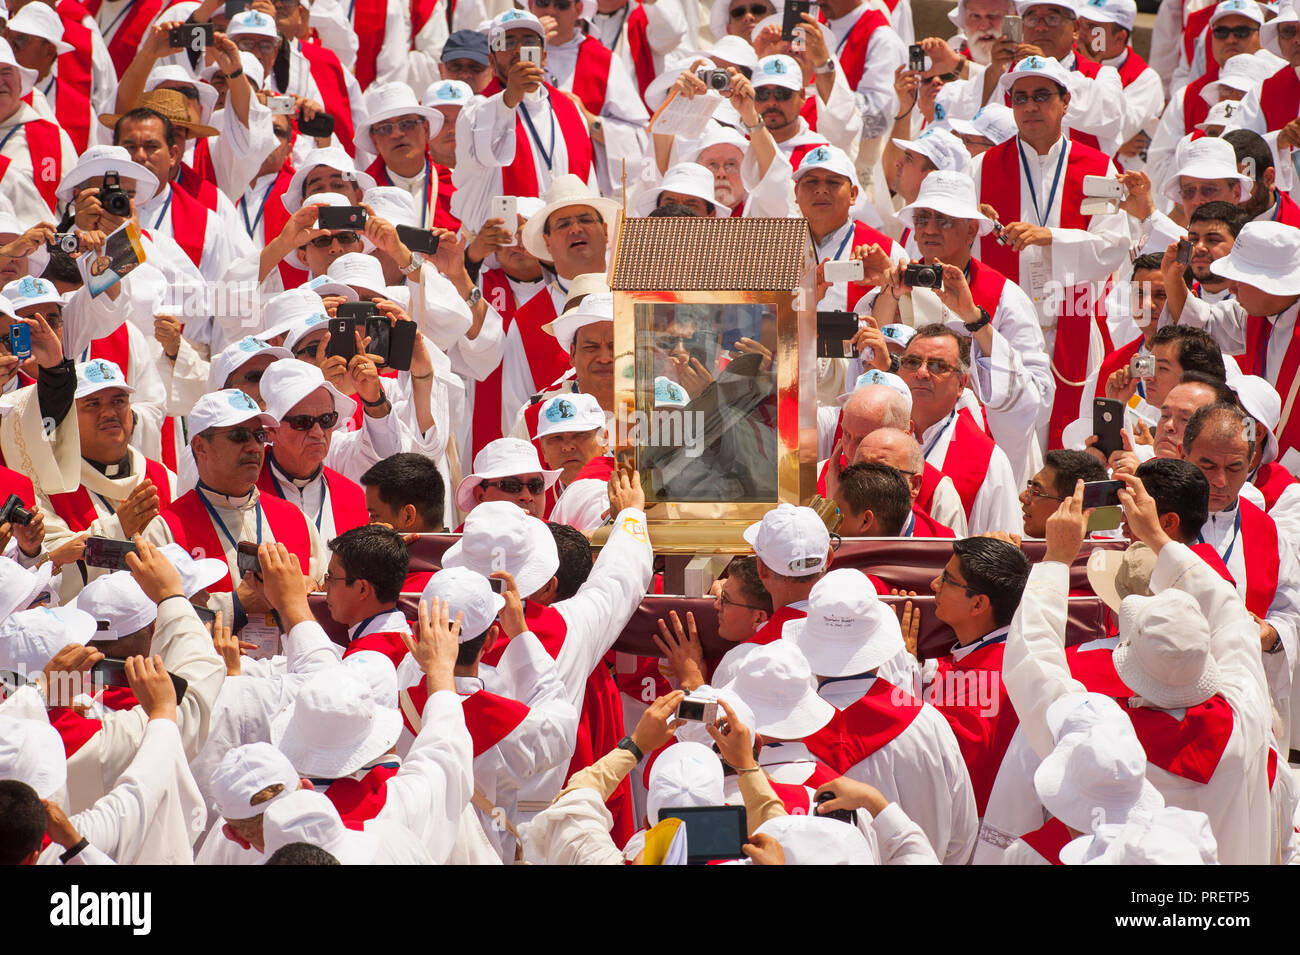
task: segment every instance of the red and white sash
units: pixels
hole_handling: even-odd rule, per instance
[[[89,491],[83,483],[75,491],[50,495],[49,500],[55,512],[75,534],[86,530],[99,518]],[[162,508],[167,508],[171,503],[171,480],[167,469],[162,463],[145,458],[144,478],[149,479],[157,490]]]
[[[326,112],[335,119],[335,135],[349,154],[355,158],[354,129],[352,110],[344,70],[336,54],[315,41],[303,40],[298,47],[307,61],[312,78],[321,95]],[[379,22],[382,39],[383,19],[381,15]],[[384,7],[384,0],[377,0],[380,6]],[[364,4],[372,0],[359,0]],[[358,68],[361,63],[358,55]],[[367,84],[362,83],[363,91]]]
[[[44,119],[33,119],[22,125],[37,189],[53,214],[57,216],[58,202],[55,191],[62,176],[62,145],[59,125]],[[2,181],[12,161],[9,157],[0,155],[0,181]],[[48,176],[44,174],[47,169],[46,165],[51,159],[55,165]]]
[[[567,153],[567,170],[551,170],[554,176],[566,172],[576,175],[585,182],[590,177],[593,155],[593,148],[589,131],[581,114],[567,96],[548,83],[544,84],[557,125],[557,136],[563,139]],[[539,197],[540,192],[532,142],[520,113],[524,108],[522,104],[516,111],[516,154],[512,163],[502,169],[503,195]],[[503,90],[495,77],[481,94],[490,97]]]

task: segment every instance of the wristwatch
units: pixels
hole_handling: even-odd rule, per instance
[[[422,253],[413,251],[411,254],[411,261],[407,266],[400,269],[401,273],[407,276],[413,275],[420,270],[425,260]]]
[[[625,737],[618,743],[616,748],[623,749],[631,753],[639,761],[644,758],[644,754],[640,749],[633,741],[630,737]]]
[[[467,304],[472,308],[478,304],[483,298],[483,294],[480,288],[476,286],[471,289],[471,291],[464,299]]]
[[[967,323],[963,326],[971,333],[974,334],[987,325],[991,323],[991,317],[987,311],[981,306],[977,308],[981,316],[976,321]]]
[[[819,66],[815,67],[813,71],[815,75],[825,75],[835,73],[835,61],[829,57],[824,63]]]
[[[599,118],[594,118],[590,124],[590,129],[592,133],[600,133],[603,129],[603,121]]]

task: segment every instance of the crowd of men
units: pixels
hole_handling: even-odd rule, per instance
[[[250,0],[7,0],[0,64],[0,862],[66,864],[672,863],[698,859],[728,818],[742,825],[726,859],[756,864],[1288,864],[1299,857],[1300,698],[1292,705],[1300,647],[1300,207],[1300,13],[1290,0],[1163,0],[1145,62],[1133,48],[1134,0],[958,0],[952,38],[917,36],[909,0],[825,0],[795,17],[771,0]],[[818,488],[838,508],[837,537],[814,509],[775,502],[713,585],[717,633],[674,611],[658,621],[657,656],[629,657],[614,646],[648,594],[663,592],[641,476],[615,461],[614,299],[607,271],[624,216],[803,218],[819,311],[857,314],[850,357],[816,360]],[[707,352],[707,321],[653,337],[655,407],[681,409],[746,366],[772,370],[774,339],[758,331]],[[924,601],[866,569],[833,565],[840,537],[931,538],[943,561]],[[412,559],[422,533],[460,534],[435,563]],[[941,649],[918,652],[918,633],[939,627]]]

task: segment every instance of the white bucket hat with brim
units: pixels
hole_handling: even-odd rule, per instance
[[[1222,100],[1211,105],[1204,120],[1196,124],[1196,128],[1204,132],[1215,126],[1222,127],[1223,133],[1242,128],[1246,128],[1246,115],[1244,106],[1241,102],[1233,100]]]
[[[491,441],[480,450],[473,460],[473,471],[460,480],[456,490],[456,503],[462,512],[471,513],[477,506],[472,492],[482,481],[527,474],[542,474],[547,490],[553,486],[563,469],[548,470],[542,465],[535,446],[529,441],[511,437],[506,437]]]
[[[486,501],[474,507],[465,519],[463,536],[444,553],[442,563],[444,567],[466,567],[485,576],[499,570],[509,572],[515,580],[518,593],[522,598],[536,593],[554,576],[559,567],[558,549],[548,525],[509,501]]]
[[[1163,796],[1146,780],[1146,756],[1129,723],[1107,720],[1082,733],[1071,734],[1058,743],[1033,773],[1034,789],[1044,807],[1055,817],[1077,831],[1089,832],[1099,823],[1126,823],[1132,814],[1150,814],[1164,806]]]
[[[1187,143],[1176,151],[1178,167],[1165,184],[1164,197],[1175,203],[1181,202],[1181,178],[1186,177],[1204,180],[1235,180],[1245,196],[1250,194],[1254,181],[1239,171],[1234,149],[1230,143],[1215,137],[1204,137]]]
[[[13,66],[18,70],[20,77],[20,97],[24,97],[31,93],[38,78],[38,73],[19,64],[14,56],[12,48],[6,39],[0,38],[0,67],[7,66]]]
[[[1138,696],[1162,709],[1186,708],[1204,702],[1218,692],[1222,684],[1219,668],[1210,652],[1210,629],[1194,597],[1182,591],[1165,590],[1152,597],[1130,596],[1122,600],[1118,614],[1120,640],[1112,655],[1117,675]]]
[[[281,335],[285,335],[308,316],[315,315],[326,315],[326,308],[318,293],[305,285],[279,293],[266,300],[262,310],[262,320],[265,326],[254,337],[264,342]]]
[[[1281,52],[1278,43],[1278,28],[1281,24],[1300,22],[1300,17],[1294,4],[1285,1],[1277,4],[1277,15],[1261,26],[1259,36],[1261,46],[1280,56]]]
[[[979,235],[985,235],[992,230],[992,222],[980,212],[975,196],[975,186],[971,177],[963,171],[935,170],[927,175],[921,184],[916,200],[899,211],[898,218],[907,228],[914,228],[913,211],[920,209],[932,211],[955,219],[974,220],[979,223]]]
[[[1151,596],[1150,579],[1156,563],[1156,555],[1144,544],[1138,542],[1123,551],[1107,550],[1096,547],[1089,556],[1087,564],[1087,575],[1090,586],[1107,607],[1117,612],[1123,599],[1130,595]]]
[[[42,669],[63,648],[72,644],[83,645],[93,639],[97,625],[95,618],[74,606],[42,607],[20,609],[13,613],[0,624],[0,669],[24,672],[33,676]]]
[[[367,173],[356,169],[352,159],[342,147],[331,146],[312,150],[296,170],[288,186],[281,197],[281,202],[290,213],[296,212],[308,199],[303,196],[304,187],[307,179],[311,172],[320,167],[336,170],[347,180],[355,181],[363,194],[377,185],[375,179]]]
[[[52,570],[51,562],[47,561],[29,571],[10,558],[0,557],[0,621],[6,620],[15,613],[27,609],[40,593],[48,587]]]
[[[1248,222],[1242,229],[1229,254],[1210,263],[1210,270],[1217,276],[1256,288],[1268,294],[1287,296],[1300,295],[1300,230],[1280,222]]]
[[[557,318],[543,326],[543,330],[554,336],[561,349],[567,354],[571,351],[578,330],[584,327],[602,322],[613,322],[613,295],[609,292],[598,292],[588,294],[576,305],[566,310]]]
[[[1114,699],[1098,693],[1085,691],[1063,694],[1050,704],[1045,715],[1045,721],[1054,743],[1059,743],[1068,736],[1088,732],[1100,723],[1113,722],[1131,726],[1130,720]]]
[[[319,193],[308,197],[302,205],[318,205],[334,207],[348,207],[354,204],[346,197],[336,193]],[[301,254],[302,249],[295,247],[285,256],[285,260],[291,265],[305,271],[310,271],[309,267]],[[375,247],[373,241],[365,234],[364,230],[334,230],[338,231],[356,231],[360,237],[363,251],[367,253],[372,252]]]
[[[349,775],[388,751],[398,739],[402,726],[401,712],[394,706],[387,706],[374,699],[369,685],[345,668],[332,668],[313,675],[301,688],[294,700],[273,718],[270,728],[270,740],[286,755],[299,774],[334,779]]]
[[[636,199],[636,215],[645,217],[656,208],[661,195],[666,192],[698,198],[714,206],[714,215],[719,218],[729,217],[731,211],[730,207],[722,204],[715,197],[713,172],[695,162],[680,162],[669,168],[659,185],[642,192]]]
[[[331,431],[344,430],[356,411],[358,401],[345,395],[325,379],[319,367],[292,357],[271,363],[260,382],[268,412],[282,425],[285,417],[291,414],[296,405],[319,390],[325,390],[331,398],[334,412],[339,416]]]
[[[334,856],[343,865],[370,865],[379,851],[382,842],[377,835],[361,830],[352,830],[345,826],[336,807],[324,793],[300,789],[269,802],[262,818],[265,853],[268,858],[283,846],[295,843],[305,843],[318,847]]]
[[[415,115],[425,119],[429,125],[429,139],[436,137],[442,128],[445,116],[435,109],[422,105],[413,90],[403,81],[371,85],[364,94],[366,121],[357,127],[354,138],[356,148],[370,154],[379,155],[370,135],[371,127],[400,116]]]
[[[31,787],[41,799],[52,799],[65,788],[67,776],[67,757],[60,735],[48,722],[0,714],[0,779],[20,781]]]
[[[1062,863],[1068,865],[1090,864],[1097,865],[1212,865],[1218,862],[1217,844],[1208,817],[1202,812],[1166,806],[1149,815],[1135,814],[1126,825],[1110,824],[1100,826],[1092,837],[1082,836],[1061,849],[1059,856]]]
[[[221,581],[230,571],[224,560],[213,558],[193,558],[183,546],[171,541],[158,549],[166,557],[180,575],[184,592],[187,599]]]
[[[56,191],[56,198],[70,202],[78,188],[90,179],[101,177],[111,172],[117,173],[120,179],[134,182],[137,195],[142,202],[157,191],[158,181],[155,175],[145,167],[132,161],[126,148],[109,145],[96,145],[89,148],[80,156],[76,164],[64,174]]]
[[[1263,82],[1277,71],[1272,61],[1250,54],[1243,53],[1230,57],[1220,68],[1218,78],[1202,88],[1201,95],[1206,104],[1212,105],[1220,101],[1222,88],[1226,88],[1247,92],[1258,89]]]
[[[598,212],[608,229],[612,226],[620,205],[612,199],[606,199],[590,189],[586,183],[574,174],[567,173],[554,179],[545,198],[545,205],[526,222],[522,231],[522,239],[525,250],[537,258],[548,262],[552,261],[552,255],[547,249],[544,236],[549,218],[555,213],[568,207],[589,206]]]
[[[749,705],[754,714],[756,723],[752,730],[769,738],[795,740],[808,736],[827,725],[837,712],[834,706],[818,696],[815,689],[813,672],[807,659],[793,642],[778,640],[754,650],[744,658],[734,680],[727,686]]]
[[[10,15],[6,26],[9,31],[43,39],[54,45],[58,55],[74,52],[75,47],[63,40],[64,30],[61,18],[51,5],[43,4],[28,11],[29,4],[25,4],[18,12]]]
[[[810,591],[806,618],[788,621],[783,628],[781,637],[791,642],[803,652],[814,674],[820,677],[846,677],[873,670],[905,650],[898,619],[880,600],[872,583],[861,570],[844,568],[829,571]]]
[[[1281,396],[1271,383],[1258,376],[1252,375],[1242,375],[1231,382],[1230,386],[1236,393],[1240,404],[1254,419],[1266,428],[1265,446],[1260,464],[1268,464],[1278,457],[1278,444],[1275,432],[1280,421],[1282,404]]]
[[[725,804],[723,767],[718,757],[710,747],[698,742],[678,741],[665,748],[650,768],[647,783],[647,816],[652,826],[660,821],[660,809],[669,808],[719,806]]]

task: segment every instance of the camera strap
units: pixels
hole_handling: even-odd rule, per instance
[[[1046,205],[1040,209],[1034,185],[1034,179],[1021,141],[1017,138],[1016,143],[1020,156],[1039,227],[1046,227],[1046,223],[1050,215],[1066,161],[1070,144],[1068,140],[1063,139],[1061,150],[1050,191],[1046,198]]]

